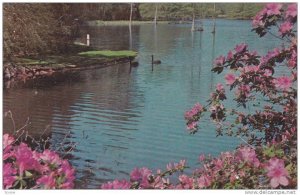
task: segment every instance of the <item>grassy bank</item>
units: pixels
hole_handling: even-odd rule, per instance
[[[129,63],[129,57],[133,58],[137,56],[137,52],[128,50],[115,51],[107,50],[97,50],[93,48],[82,45],[73,45],[75,46],[70,53],[55,55],[36,56],[20,57],[16,57],[4,63],[4,76],[5,80],[18,79],[22,80],[26,79],[35,78],[41,76],[50,76],[54,73],[57,72],[76,71],[89,69],[93,69],[119,64]]]
[[[137,52],[128,50],[115,51],[107,50],[98,50],[96,51],[92,51],[80,52],[79,55],[89,57],[97,57],[112,58],[129,57],[135,57],[137,54]]]

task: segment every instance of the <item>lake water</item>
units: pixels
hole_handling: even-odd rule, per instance
[[[88,32],[91,37],[91,45],[104,49],[132,49],[138,51],[139,66],[131,69],[128,64],[119,64],[101,69],[84,71],[67,75],[60,75],[54,78],[26,82],[24,85],[9,89],[4,88],[3,99],[3,106],[4,112],[11,110],[17,128],[23,126],[29,117],[29,124],[26,128],[32,136],[38,137],[43,133],[50,137],[50,148],[58,148],[61,144],[76,143],[76,148],[68,157],[76,170],[76,188],[98,188],[104,182],[118,178],[127,178],[133,168],[145,166],[153,169],[158,168],[165,169],[167,162],[175,162],[185,158],[190,167],[196,167],[199,154],[207,154],[218,155],[221,151],[234,149],[241,141],[239,139],[225,136],[221,137],[216,137],[215,129],[208,118],[204,118],[200,125],[201,129],[197,134],[191,135],[185,130],[184,112],[198,102],[204,104],[216,84],[223,81],[224,75],[211,74],[213,59],[233,48],[236,44],[244,42],[249,44],[250,49],[257,48],[259,52],[265,53],[279,44],[277,39],[271,37],[259,38],[251,29],[251,21],[217,20],[216,35],[211,34],[212,20],[204,20],[204,32],[190,32],[191,24],[159,24],[156,28],[150,24],[132,26],[130,35],[128,26],[114,26],[90,27],[82,30],[83,37]],[[3,116],[4,126],[4,132],[13,132],[13,127],[10,119]],[[160,59],[163,63],[154,66],[153,73],[151,69],[151,57],[152,53],[155,59]]]

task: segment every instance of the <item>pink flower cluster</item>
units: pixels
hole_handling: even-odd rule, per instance
[[[4,180],[4,189],[15,188],[32,188],[55,189],[70,189],[74,187],[75,171],[71,166],[68,161],[61,159],[54,151],[46,150],[41,153],[33,150],[27,146],[27,144],[21,142],[18,146],[13,144],[15,141],[13,137],[6,134],[3,137],[3,147],[4,159],[3,157],[4,166],[3,168],[4,172],[3,176]],[[22,185],[26,182],[26,186]]]
[[[282,23],[279,28],[279,31],[280,35],[284,36],[285,34],[290,33],[293,28],[293,24],[291,22],[287,21],[283,23]]]
[[[229,73],[229,75],[228,73],[225,77],[225,80],[227,85],[232,85],[236,80],[236,78],[234,74]]]
[[[294,4],[289,4],[285,12],[285,14],[283,8],[282,10],[283,5],[279,3],[271,3],[266,5],[264,9],[257,14],[254,18],[252,24],[253,27],[260,36],[262,36],[266,34],[267,33],[266,29],[270,27],[275,25],[274,17],[276,15],[275,20],[281,21],[279,20],[285,20],[279,27],[279,31],[278,31],[280,36],[284,37],[289,34],[290,34],[296,21],[297,11],[297,4],[293,3]]]
[[[242,161],[249,163],[251,165],[256,166],[254,167],[259,167],[260,163],[257,157],[255,150],[249,147],[242,147],[237,150],[237,157]]]
[[[191,131],[192,132],[197,130],[198,125],[196,121],[198,121],[200,118],[201,113],[205,110],[204,109],[202,105],[198,103],[196,103],[191,110],[187,111],[186,111],[184,116],[187,121],[187,129]]]
[[[151,174],[152,176],[152,171],[145,167],[141,168],[136,168],[131,172],[130,177],[130,181],[134,182],[138,182],[140,187],[143,188],[147,188],[149,185],[149,181]]]
[[[243,99],[244,102],[246,98],[249,97],[250,93],[250,86],[248,85],[239,85],[239,86],[235,93],[238,99]]]
[[[297,16],[297,4],[295,3],[291,4],[289,4],[286,11],[285,16],[287,19],[292,18],[298,17]]]
[[[289,77],[285,76],[281,76],[281,77],[276,78],[274,81],[275,86],[279,89],[281,89],[287,91],[292,85],[292,81]]]
[[[116,180],[105,183],[100,187],[103,189],[202,189],[217,188],[221,189],[228,188],[255,188],[260,185],[259,176],[261,175],[269,179],[269,183],[266,187],[278,188],[280,186],[288,186],[289,182],[289,174],[284,165],[284,161],[276,157],[270,159],[260,156],[263,151],[256,152],[261,149],[256,149],[246,146],[241,146],[234,152],[225,152],[216,158],[212,158],[209,154],[208,158],[201,154],[201,166],[193,171],[193,175],[189,175],[182,173],[187,168],[185,160],[182,160],[178,163],[169,163],[165,172],[157,169],[157,174],[153,174],[152,171],[145,167],[141,168],[135,168],[130,175],[130,180]],[[179,171],[181,174],[174,174]],[[268,147],[275,147],[272,145]],[[173,176],[176,178],[171,178]]]
[[[223,65],[225,62],[225,57],[224,56],[220,56],[214,60],[214,65],[218,65],[217,66],[219,65]]]
[[[131,185],[131,183],[124,179],[125,180],[115,180],[111,182],[108,182],[102,185],[101,188],[104,189],[130,189]]]
[[[186,166],[186,160],[180,160],[179,163],[171,163],[167,164],[167,165],[166,167],[167,171],[172,171],[177,170],[175,171],[180,170],[184,170],[184,169]]]

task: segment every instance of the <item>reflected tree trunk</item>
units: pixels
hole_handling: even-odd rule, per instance
[[[213,33],[212,46],[212,65],[215,57],[215,33]],[[211,82],[210,80],[211,85],[210,87],[212,91],[213,88],[213,76],[216,74],[213,74],[212,70],[211,72]]]

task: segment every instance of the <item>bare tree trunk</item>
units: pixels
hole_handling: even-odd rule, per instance
[[[216,31],[216,5],[214,2],[214,17],[213,28],[212,33],[215,33]]]
[[[157,22],[157,14],[158,6],[156,4],[155,14],[154,23],[156,26]]]
[[[193,12],[193,18],[191,31],[195,31],[195,14]]]
[[[133,4],[131,2],[130,7],[131,5],[130,12],[130,20],[129,24],[131,27],[132,22],[132,18],[133,8]]]

